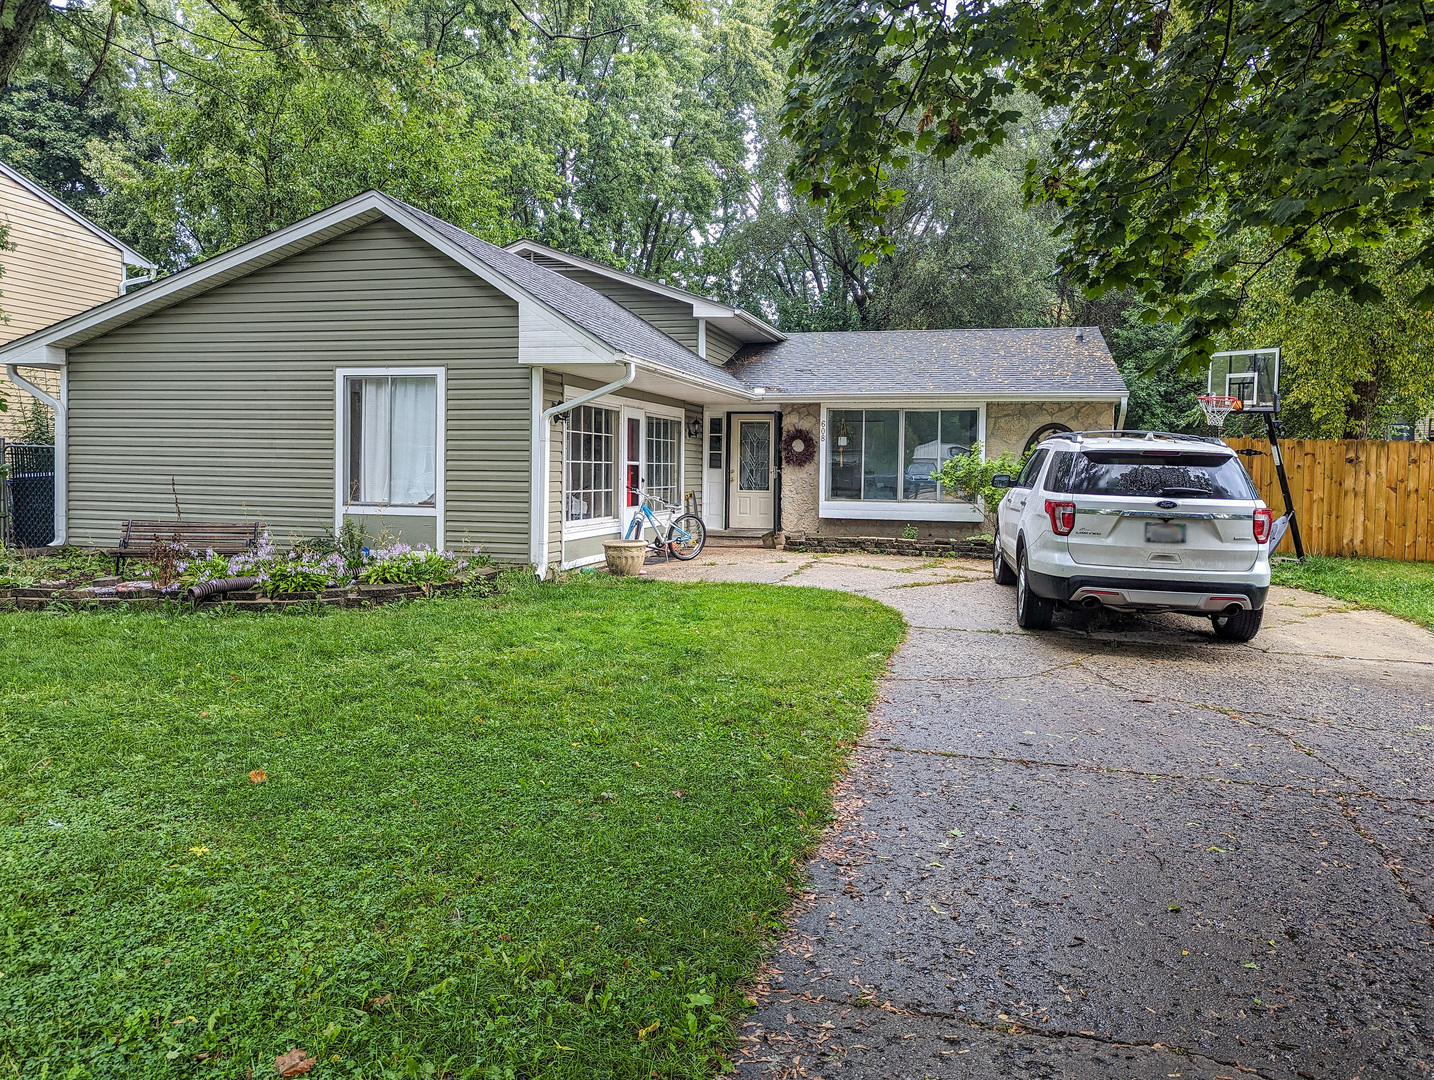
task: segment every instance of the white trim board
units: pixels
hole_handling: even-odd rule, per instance
[[[446,443],[447,408],[446,387],[446,368],[431,366],[408,367],[375,365],[360,367],[343,367],[335,369],[335,427],[334,488],[335,500],[334,523],[335,536],[341,530],[345,517],[408,517],[431,518],[435,520],[435,550],[444,551],[445,527]],[[344,382],[348,378],[406,376],[431,377],[436,378],[436,409],[435,502],[433,507],[362,504],[348,504],[344,490],[346,466],[346,428]]]

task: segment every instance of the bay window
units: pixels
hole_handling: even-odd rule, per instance
[[[967,454],[978,438],[979,411],[975,409],[941,410],[859,409],[832,409],[827,416],[827,501],[913,503],[945,503],[962,502],[945,493],[932,475],[946,459]]]

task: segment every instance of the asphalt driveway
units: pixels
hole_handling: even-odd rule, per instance
[[[1301,593],[1273,590],[1264,630],[1249,646],[1214,641],[1207,623],[1175,616],[1064,618],[1055,631],[1032,636],[1015,628],[1013,591],[993,585],[985,565],[856,555],[820,557],[712,546],[695,565],[651,564],[653,578],[768,581],[859,591],[901,610],[911,626],[839,799],[840,816],[810,870],[811,888],[766,977],[758,1008],[741,1034],[740,1076],[1329,1078],[1434,1076],[1434,635],[1398,620]]]

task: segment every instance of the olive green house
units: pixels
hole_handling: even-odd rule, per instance
[[[784,334],[743,310],[529,242],[498,247],[390,197],[372,192],[0,347],[11,381],[20,367],[48,369],[56,376],[56,543],[111,546],[128,518],[231,521],[261,520],[276,538],[320,533],[354,517],[381,533],[547,569],[596,561],[633,515],[632,487],[696,509],[713,532],[893,535],[914,524],[924,535],[958,536],[980,529],[980,510],[939,490],[929,475],[940,461],[980,441],[991,451],[1019,450],[1044,431],[1119,427],[1127,392],[1097,328]]]

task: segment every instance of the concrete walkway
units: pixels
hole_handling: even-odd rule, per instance
[[[738,1074],[749,1077],[1000,1077],[1369,1078],[1434,1076],[1434,635],[1395,619],[1298,592],[1274,590],[1263,631],[1249,646],[1214,641],[1207,622],[1175,616],[1063,618],[1054,632],[1030,635],[1015,628],[1013,591],[993,585],[987,565],[858,555],[807,556],[740,547],[710,547],[695,564],[649,564],[654,579],[759,581],[852,590],[901,610],[911,627],[838,799],[839,817],[810,869],[810,887],[769,970],[759,1006],[743,1030]]]

